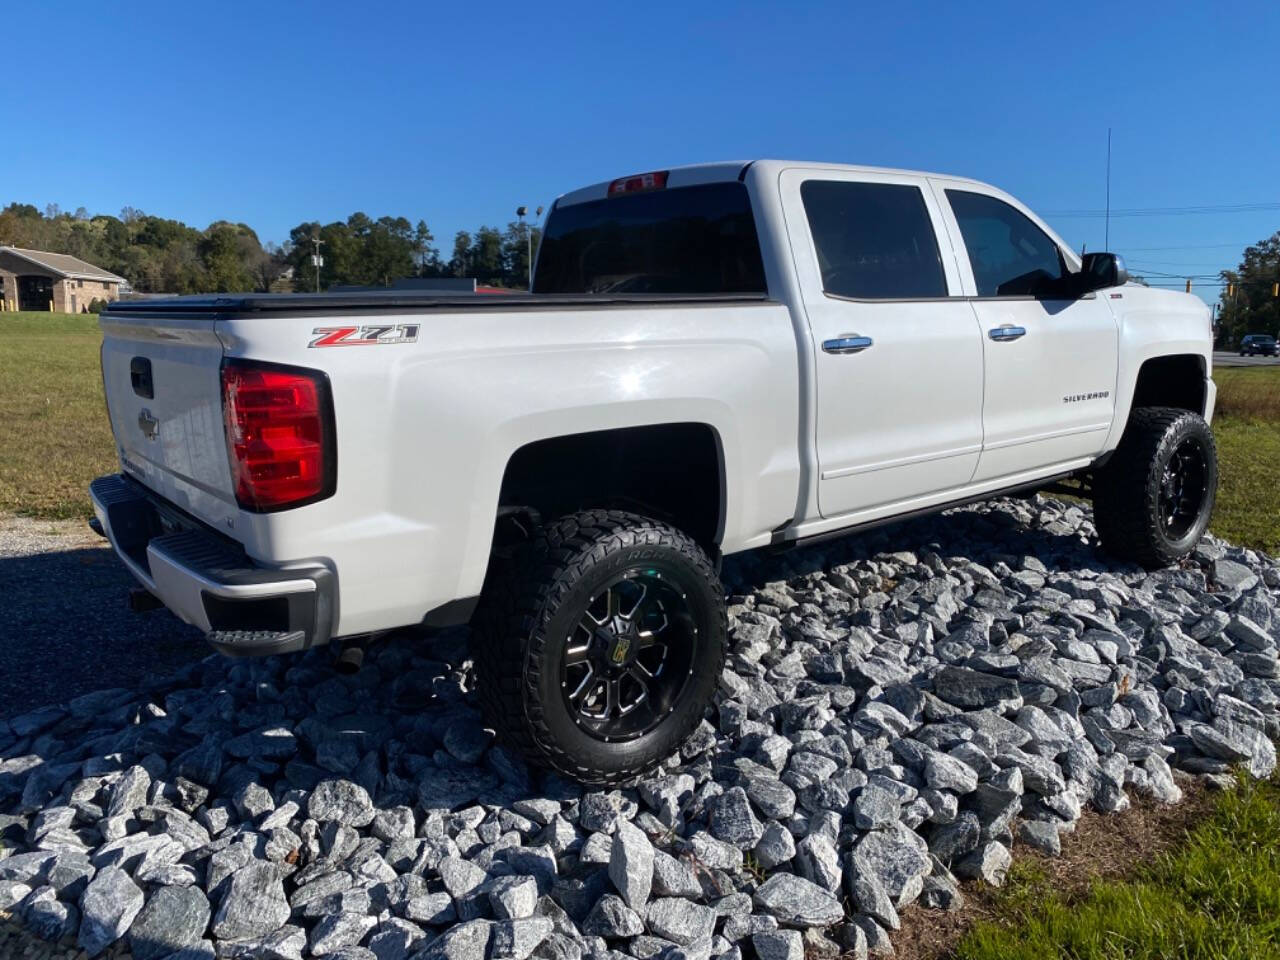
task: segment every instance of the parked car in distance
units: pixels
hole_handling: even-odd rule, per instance
[[[1277,356],[1277,341],[1275,337],[1259,334],[1250,334],[1241,339],[1239,351],[1239,356],[1253,356],[1257,355],[1272,356]]]
[[[588,783],[623,783],[672,755],[705,714],[729,651],[726,598],[717,573],[722,556],[754,549],[776,550],[971,501],[1079,477],[1091,492],[1101,545],[1114,556],[1152,568],[1185,558],[1205,530],[1216,492],[1210,313],[1198,297],[1129,283],[1122,259],[1107,252],[1080,257],[1031,211],[1000,189],[954,176],[830,164],[760,161],[692,166],[623,177],[563,194],[549,211],[529,293],[498,297],[420,295],[398,291],[285,295],[242,294],[114,303],[101,315],[103,382],[122,471],[92,483],[97,525],[144,587],[228,655],[279,654],[394,627],[471,623],[477,690],[490,724],[532,761]]]

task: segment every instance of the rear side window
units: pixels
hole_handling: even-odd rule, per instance
[[[967,249],[979,296],[1028,296],[1049,297],[1062,295],[1069,273],[1057,244],[1020,211],[999,199],[982,194],[948,189],[946,193]]]
[[[538,253],[533,292],[554,294],[587,293],[722,294],[767,292],[756,228],[746,187],[737,181],[629,194],[557,208],[549,216]]]
[[[946,297],[948,293],[936,238],[920,188],[914,186],[863,182],[808,180],[801,185],[801,196],[815,246],[826,294],[861,299],[908,299]]]

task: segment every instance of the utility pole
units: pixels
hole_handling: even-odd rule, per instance
[[[523,230],[526,235],[527,257],[527,286],[531,291],[532,285],[532,234],[531,225],[526,225],[525,218],[529,209],[525,206],[519,206],[516,211]],[[543,212],[544,207],[538,206],[534,214],[540,218]]]
[[[315,292],[320,293],[320,269],[323,264],[323,258],[320,253],[320,248],[325,242],[317,236],[314,236],[310,239],[314,246],[314,251],[312,257],[313,264],[315,268]]]
[[[531,251],[531,242],[530,235],[525,220],[527,213],[527,207],[523,205],[517,207],[516,211],[522,230],[526,235],[527,257],[527,288],[531,290],[531,274],[532,270]]]

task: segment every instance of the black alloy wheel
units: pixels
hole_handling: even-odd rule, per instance
[[[644,563],[628,569],[591,599],[564,647],[561,668],[561,687],[566,707],[582,730],[606,743],[633,739],[649,732],[667,715],[687,684],[698,656],[698,628],[689,609],[687,592],[670,576]]]
[[[1179,443],[1166,463],[1161,477],[1159,497],[1159,520],[1171,541],[1181,541],[1200,519],[1208,489],[1207,484],[1208,471],[1203,444],[1196,438],[1188,438]]]

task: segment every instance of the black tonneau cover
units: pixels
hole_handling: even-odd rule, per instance
[[[121,300],[111,303],[103,313],[104,317],[216,315],[222,317],[276,314],[305,314],[324,315],[383,312],[407,313],[441,311],[493,311],[654,306],[768,303],[767,294],[534,294],[530,293],[449,295],[428,291],[387,290],[340,293],[200,295],[160,299]]]

